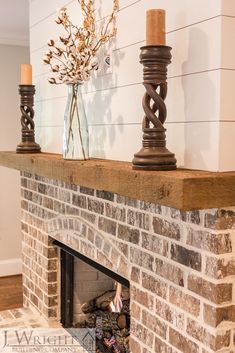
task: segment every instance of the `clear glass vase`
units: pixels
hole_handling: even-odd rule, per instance
[[[89,158],[89,138],[87,118],[86,117],[83,100],[81,92],[81,84],[68,84],[68,95],[66,108],[64,118],[63,150],[63,155],[64,159],[85,160]]]

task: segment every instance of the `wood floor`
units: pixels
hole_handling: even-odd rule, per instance
[[[22,307],[23,296],[22,289],[22,278],[21,274],[16,276],[0,277],[0,311],[17,308]]]

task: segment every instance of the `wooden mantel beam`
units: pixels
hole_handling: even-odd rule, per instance
[[[93,159],[86,161],[74,161],[64,160],[61,155],[45,153],[33,154],[17,154],[14,152],[0,152],[0,165],[53,179],[60,180],[70,184],[75,184],[100,190],[104,190],[130,197],[184,210],[216,208],[235,206],[235,172],[220,173],[180,169],[173,171],[152,172],[150,171],[133,171],[130,163],[126,162],[106,160]]]

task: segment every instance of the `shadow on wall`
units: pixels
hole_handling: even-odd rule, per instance
[[[215,136],[212,136],[212,131],[208,127],[208,123],[204,123],[213,120],[215,116],[216,94],[215,86],[211,80],[210,76],[207,72],[197,73],[188,76],[191,61],[195,56],[197,59],[197,67],[202,68],[208,67],[208,39],[204,33],[204,32],[196,28],[191,28],[189,36],[188,60],[182,64],[182,73],[185,74],[182,78],[182,85],[184,93],[184,101],[185,105],[184,109],[185,115],[185,145],[184,164],[189,168],[193,168],[208,169],[208,155],[212,147],[211,145]]]
[[[38,78],[36,82],[35,111],[35,134],[37,143],[41,145],[43,152],[62,153],[62,149],[63,135],[62,136],[63,128],[64,114],[67,98],[67,89],[66,84],[62,85],[51,85],[48,81],[48,77],[50,77],[50,73]]]
[[[91,91],[87,90],[87,93],[83,93],[85,104],[85,108],[88,120],[90,144],[90,156],[96,158],[107,158],[107,150],[115,144],[117,131],[122,134],[124,119],[120,114],[114,121],[112,114],[112,99],[115,94],[117,94],[117,73],[120,62],[125,54],[120,50],[112,50],[112,58],[113,62],[112,73],[99,76],[99,75],[92,80],[92,86]],[[100,60],[102,65],[103,56],[101,54]],[[124,102],[120,102],[120,104],[127,104]]]
[[[41,137],[42,113],[42,96],[39,89],[37,89],[37,84],[35,85],[36,90],[34,106],[34,110],[35,114],[34,116],[35,128],[35,139],[38,144],[42,147],[43,146],[43,147],[42,153],[44,149],[45,151],[45,145],[44,147],[42,144]]]
[[[38,90],[36,85],[36,101],[34,106],[35,114],[35,119],[34,117],[35,125],[35,139],[37,143],[41,146],[43,152],[53,152],[53,142],[54,144],[53,138],[56,138],[50,131],[46,132],[47,128],[52,126],[55,124],[52,120],[54,116],[54,112],[57,108],[57,100],[53,100],[53,103],[43,100],[43,96],[41,95],[40,86]],[[61,137],[61,150],[56,153],[62,153],[62,135]],[[47,76],[45,76],[45,80],[47,80]],[[47,116],[43,116],[46,112]],[[62,119],[61,124],[64,123]],[[47,106],[45,110],[45,105]],[[63,116],[61,112],[61,117]],[[47,122],[45,126],[45,121]]]
[[[86,85],[92,88],[86,88],[88,94],[84,94],[85,109],[88,119],[90,144],[90,156],[97,158],[107,158],[107,151],[109,152],[115,144],[117,132],[122,134],[124,120],[121,115],[117,116],[115,120],[113,117],[112,104],[112,98],[116,95],[118,90],[117,85],[118,68],[121,60],[125,55],[123,51],[119,50],[115,50],[116,46],[116,40],[114,39],[105,45],[99,56],[99,63],[101,71],[103,70],[102,65],[104,65],[104,53],[111,53],[111,73],[107,74],[97,74],[92,80],[91,85]],[[102,0],[98,0],[96,5],[97,17],[101,18],[109,13],[111,13],[113,4],[110,0],[109,5],[105,4],[105,8]],[[100,28],[104,24],[102,20],[99,23]],[[103,14],[102,11],[103,8],[107,9]],[[120,104],[125,104],[125,102],[120,102]],[[107,21],[107,17],[103,19]],[[90,95],[89,92],[93,92]]]

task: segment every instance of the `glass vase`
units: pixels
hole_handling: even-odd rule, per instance
[[[88,126],[81,90],[81,84],[68,84],[68,95],[64,119],[63,147],[63,155],[64,159],[81,160],[87,160],[89,157],[89,139]]]

